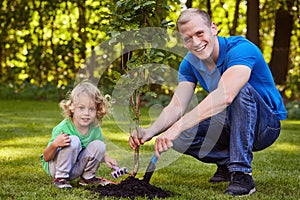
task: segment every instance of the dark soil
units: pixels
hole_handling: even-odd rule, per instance
[[[97,192],[99,192],[100,198],[105,196],[108,197],[108,196],[113,197],[122,197],[134,199],[136,197],[144,197],[148,199],[152,199],[156,197],[161,198],[166,198],[171,196],[171,193],[167,191],[164,191],[160,188],[153,186],[147,182],[146,181],[135,178],[133,176],[129,176],[129,177],[122,181],[118,184],[111,184],[103,186],[99,186],[95,188],[92,188],[92,191]]]

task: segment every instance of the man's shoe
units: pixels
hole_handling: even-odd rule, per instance
[[[218,166],[217,170],[214,175],[210,178],[209,182],[213,183],[222,182],[226,182],[230,181],[230,173],[226,165],[222,165]]]
[[[109,184],[114,184],[113,182],[103,178],[94,177],[90,179],[85,179],[81,177],[80,182],[79,180],[79,185],[83,186],[92,185],[104,185],[102,186]]]
[[[56,180],[55,178],[53,182],[55,186],[56,187],[62,189],[64,188],[69,189],[73,187],[68,183],[67,179],[61,178],[56,178]]]
[[[252,176],[249,174],[248,174],[241,172],[233,172],[232,174],[230,183],[226,191],[224,192],[227,194],[235,196],[250,195],[256,192],[255,185]]]

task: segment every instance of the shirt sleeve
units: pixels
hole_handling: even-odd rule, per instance
[[[247,66],[252,70],[255,65],[256,64],[258,55],[257,48],[255,45],[245,40],[240,40],[234,43],[233,43],[231,47],[229,45],[228,55],[228,59],[227,57],[228,63],[228,68],[229,68],[236,65],[243,65]]]
[[[67,122],[65,118],[64,120],[60,122],[57,126],[52,129],[52,133],[51,138],[48,143],[48,147],[60,133],[64,132],[63,130],[66,125]]]
[[[179,83],[185,81],[196,83],[197,81],[197,80],[192,70],[192,67],[190,63],[185,59],[183,59],[183,61],[181,63],[179,67],[178,76],[178,81]]]

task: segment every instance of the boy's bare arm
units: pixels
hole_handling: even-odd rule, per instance
[[[44,150],[43,155],[45,161],[47,162],[53,159],[56,153],[57,149],[57,148],[67,146],[69,146],[70,142],[70,139],[68,134],[61,133],[61,134],[57,136],[51,144]]]

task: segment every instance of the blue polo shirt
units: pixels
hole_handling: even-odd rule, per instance
[[[221,76],[227,69],[235,65],[243,65],[247,66],[251,69],[251,73],[249,83],[261,96],[267,104],[281,120],[286,119],[287,113],[281,96],[275,85],[271,72],[259,48],[248,40],[241,36],[232,36],[227,38],[218,36],[220,48],[219,56],[216,68],[211,72],[206,68],[204,62],[195,56],[190,52],[187,53],[180,65],[178,73],[178,82],[187,81],[197,84],[198,81],[202,87],[208,92],[211,92],[216,89]]]

